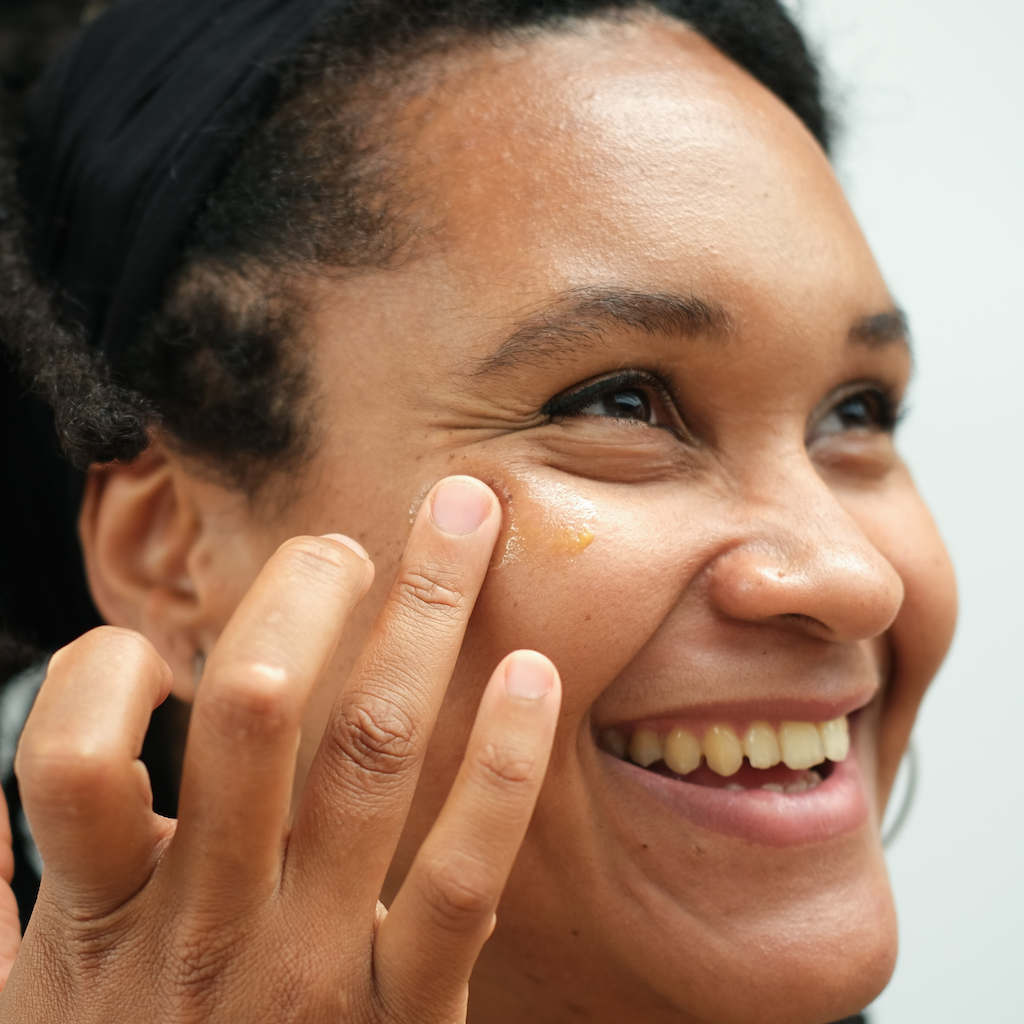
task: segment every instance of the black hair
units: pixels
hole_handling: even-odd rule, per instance
[[[24,246],[24,225],[14,186],[14,162],[0,140],[0,481],[0,686],[103,621],[90,598],[77,535],[77,515],[84,477],[62,454],[60,441],[82,461],[138,434],[145,422],[137,395],[110,383],[98,368],[88,347],[60,326],[44,292],[34,280]],[[172,817],[176,812],[185,708],[171,698],[155,712],[140,755],[150,774],[155,811]],[[21,800],[16,778],[12,775],[2,782],[13,827],[14,874],[12,884],[23,930],[27,924],[40,886],[34,859],[29,856],[20,828]],[[8,102],[16,102],[17,94],[7,94]],[[34,367],[33,381],[24,373]]]
[[[81,23],[99,12],[104,4],[87,0],[5,0],[0,7],[0,86],[7,104],[14,104],[34,83],[47,63],[73,36]]]
[[[827,151],[830,123],[822,99],[819,72],[801,36],[778,0],[360,0],[339,5],[308,41],[280,65],[280,94],[274,111],[250,131],[221,182],[196,219],[177,276],[168,282],[163,306],[151,316],[114,369],[98,361],[85,373],[83,346],[72,342],[25,361],[54,398],[63,443],[76,463],[132,459],[147,445],[151,428],[158,427],[187,454],[201,457],[239,487],[254,488],[271,468],[291,466],[308,454],[312,432],[303,401],[308,387],[303,357],[289,342],[300,311],[288,300],[287,281],[296,275],[387,266],[410,238],[396,209],[401,190],[373,158],[373,132],[366,129],[386,104],[389,88],[418,58],[467,43],[540,30],[560,30],[585,17],[626,17],[653,11],[684,21],[787,103]]]
[[[108,381],[89,348],[57,322],[46,293],[34,279],[25,247],[25,221],[15,185],[15,126],[22,99],[48,60],[76,31],[84,14],[99,13],[100,0],[10,0],[0,10],[0,481],[0,687],[53,651],[102,622],[88,592],[75,525],[84,476],[64,456],[62,448],[83,464],[137,440],[148,416],[137,395]],[[158,711],[141,753],[152,779],[155,809],[174,815],[180,766],[171,742],[180,732],[181,709],[170,703]],[[27,926],[40,881],[20,830],[21,803],[16,779],[11,775],[3,784],[13,829],[14,876],[11,886],[17,901],[22,928]]]
[[[100,622],[86,585],[75,528],[83,478],[62,456],[62,449],[82,465],[138,436],[148,419],[135,393],[106,381],[90,349],[58,324],[46,293],[33,277],[25,245],[25,220],[15,181],[16,124],[22,100],[50,57],[73,36],[87,11],[99,12],[98,0],[13,0],[0,10],[0,389],[0,531],[0,682],[39,657],[39,651],[53,651]]]

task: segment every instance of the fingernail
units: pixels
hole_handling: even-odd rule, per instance
[[[491,496],[482,484],[467,479],[453,478],[443,482],[434,493],[431,509],[433,520],[442,531],[456,535],[468,535],[480,527],[487,517],[491,509]]]
[[[364,559],[369,560],[367,551],[358,542],[347,536],[335,533],[321,535],[326,539],[330,539],[339,542],[354,551]]]
[[[533,652],[518,652],[507,662],[505,675],[507,692],[512,696],[519,698],[536,699],[544,696],[551,690],[554,682],[554,674],[553,667],[547,659]]]

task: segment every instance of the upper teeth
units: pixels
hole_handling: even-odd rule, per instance
[[[628,740],[618,729],[606,729],[602,734],[602,743],[606,749],[620,757],[627,757],[645,768],[661,759],[674,772],[685,775],[698,768],[702,755],[710,769],[723,776],[733,775],[741,766],[745,756],[753,768],[769,768],[781,762],[794,771],[807,769],[827,759],[834,762],[844,761],[849,751],[849,731],[847,718],[843,716],[824,723],[785,721],[776,729],[766,721],[753,722],[740,736],[730,725],[714,725],[706,729],[701,740],[689,728],[677,727],[663,735],[651,728],[637,729]]]

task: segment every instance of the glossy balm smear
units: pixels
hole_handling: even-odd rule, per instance
[[[594,503],[563,484],[551,481],[534,481],[518,480],[509,500],[509,527],[503,556],[500,565],[514,564],[528,558],[560,556],[571,557],[578,555],[593,541],[596,510]]]

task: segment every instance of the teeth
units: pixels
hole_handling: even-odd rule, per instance
[[[694,734],[687,729],[677,728],[668,734],[665,741],[664,754],[664,761],[671,770],[679,774],[687,774],[697,768],[701,762],[702,750],[701,745]]]
[[[814,771],[808,771],[803,778],[798,779],[786,785],[779,783],[766,783],[758,787],[762,790],[782,794],[793,794],[805,792],[815,788],[823,781],[821,775]],[[734,791],[742,791],[746,788],[736,783],[729,783],[723,789]]]
[[[849,733],[848,722],[845,716],[817,725],[826,758],[834,762],[839,762],[845,759],[849,751]]]
[[[822,782],[822,778],[817,772],[809,771],[804,778],[799,779],[783,787],[781,790],[788,794],[802,793],[815,788]]]
[[[756,722],[749,727],[743,739],[743,751],[754,768],[765,769],[776,765],[781,759],[778,740],[774,729],[767,722]]]
[[[602,732],[600,738],[601,746],[607,751],[612,754],[617,758],[621,760],[626,758],[628,751],[628,743],[623,733],[618,730],[610,727]]]
[[[745,756],[754,769],[768,769],[782,761],[790,769],[799,771],[809,769],[825,760],[841,762],[848,756],[850,743],[848,720],[844,716],[820,723],[783,721],[777,732],[767,721],[756,721],[746,728],[741,741],[732,727],[721,723],[706,729],[702,742],[691,729],[677,727],[664,736],[649,727],[636,730],[628,740],[621,730],[613,728],[603,729],[598,740],[602,748],[620,759],[628,758],[644,768],[662,760],[670,770],[680,775],[686,775],[698,768],[703,757],[710,768],[719,775],[729,777],[739,770]],[[796,792],[820,782],[818,777],[816,782],[805,783],[793,782],[786,788],[767,783],[763,788],[778,792]]]
[[[650,729],[640,729],[632,735],[629,746],[629,755],[631,760],[642,767],[646,767],[663,758],[663,741],[657,733]]]
[[[779,744],[781,749],[782,759],[786,766],[794,770],[806,769],[821,762],[825,757],[821,735],[814,724],[806,722],[782,722],[779,731]]]
[[[704,736],[703,749],[708,766],[720,776],[731,776],[741,767],[743,759],[743,751],[735,732],[729,726],[717,725],[708,729]]]

